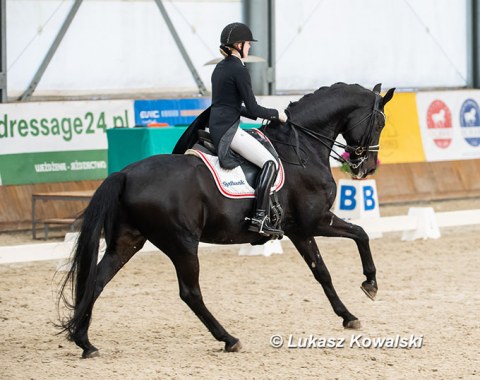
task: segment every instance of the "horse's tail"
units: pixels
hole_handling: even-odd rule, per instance
[[[114,225],[120,204],[119,200],[124,188],[126,174],[119,172],[111,175],[101,184],[94,194],[89,204],[82,214],[83,219],[79,236],[75,247],[70,270],[63,281],[60,289],[59,304],[63,303],[70,312],[68,317],[60,317],[60,326],[61,332],[66,332],[69,339],[73,339],[79,328],[84,327],[85,322],[89,323],[95,295],[98,255],[101,235],[103,229],[107,248],[110,245],[113,233]]]

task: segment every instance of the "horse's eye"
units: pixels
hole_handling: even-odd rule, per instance
[[[376,129],[377,131],[381,131],[385,126],[385,124],[381,121],[380,121],[376,123]]]

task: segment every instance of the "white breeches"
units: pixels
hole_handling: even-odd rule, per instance
[[[260,168],[262,168],[267,161],[273,161],[278,169],[277,161],[269,151],[258,141],[252,136],[240,128],[238,127],[230,146],[232,150],[240,155]]]

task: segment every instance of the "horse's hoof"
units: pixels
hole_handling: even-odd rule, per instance
[[[357,320],[353,320],[346,322],[343,323],[345,329],[352,329],[357,330],[361,328],[361,324],[360,320],[356,319]]]
[[[101,356],[98,349],[92,349],[90,350],[84,350],[82,356],[83,359],[87,359]]]
[[[225,352],[238,352],[241,350],[242,346],[239,340],[237,338],[237,340],[233,342],[233,344],[226,343],[225,346]]]
[[[372,282],[364,281],[360,287],[362,290],[372,301],[375,300],[376,294],[377,294],[378,288],[375,282],[373,280]]]

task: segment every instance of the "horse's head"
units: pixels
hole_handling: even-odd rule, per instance
[[[395,89],[389,89],[383,98],[380,94],[381,87],[378,83],[368,97],[369,106],[363,107],[358,107],[351,112],[346,123],[343,127],[342,134],[347,143],[346,150],[350,155],[347,162],[351,168],[352,176],[359,179],[363,178],[375,172],[378,161],[379,142],[381,133],[385,125],[384,105],[392,99]],[[366,111],[366,108],[371,108]]]
[[[350,155],[348,162],[353,178],[364,178],[376,170],[380,136],[385,123],[384,106],[392,99],[395,89],[390,89],[383,98],[380,94],[380,83],[371,91],[358,85],[350,85],[343,83],[337,83],[329,87],[323,87],[312,93],[306,95],[296,102],[291,103],[286,110],[289,117],[289,125],[304,132],[309,137],[320,142],[319,149],[328,148],[330,153],[333,145],[343,147]],[[335,140],[339,134],[343,135],[347,145],[341,144]]]

